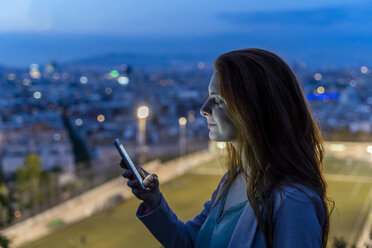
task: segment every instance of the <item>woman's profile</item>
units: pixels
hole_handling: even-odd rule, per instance
[[[205,117],[209,130],[209,140],[226,142],[227,155],[225,164],[226,172],[209,200],[205,202],[203,210],[192,219],[182,223],[170,208],[160,190],[157,176],[142,169],[146,190],[142,191],[123,160],[120,164],[124,169],[123,177],[130,179],[127,183],[136,197],[143,200],[138,209],[136,215],[164,247],[211,247],[215,248],[222,247],[236,248],[251,247],[319,247],[326,248],[330,224],[330,205],[335,204],[327,194],[327,186],[323,173],[324,144],[318,125],[312,115],[300,84],[290,67],[278,56],[268,51],[252,48],[232,51],[219,56],[214,63],[214,71],[208,87],[209,96],[199,111]]]

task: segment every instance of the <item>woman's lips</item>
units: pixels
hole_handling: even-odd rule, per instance
[[[217,125],[215,124],[208,124],[208,128],[212,128],[213,127]]]

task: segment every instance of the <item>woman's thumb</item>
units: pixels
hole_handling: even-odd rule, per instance
[[[149,173],[144,169],[140,166],[135,165],[137,166],[136,167],[142,178],[143,179],[147,177],[150,173]]]

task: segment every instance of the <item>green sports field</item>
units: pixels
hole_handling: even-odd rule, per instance
[[[162,247],[136,217],[135,213],[140,201],[135,198],[131,198],[115,207],[112,211],[99,213],[72,225],[59,227],[54,233],[34,242],[24,246],[21,248],[61,248],[72,247],[76,248],[85,247],[93,248],[154,247]],[[328,179],[329,193],[336,203],[336,207],[331,217],[331,231],[333,236],[342,237],[351,244],[356,242],[367,216],[370,207],[371,183],[365,180],[361,184],[355,176],[372,177],[372,172],[369,167],[369,163],[355,161],[346,168],[343,160],[326,159],[325,169],[330,175]],[[216,160],[199,166],[193,170],[160,187],[170,206],[180,219],[184,221],[193,217],[202,210],[203,203],[210,198],[213,191],[221,178],[220,161]],[[86,239],[81,241],[82,234]],[[339,175],[336,179],[331,175]],[[349,175],[355,175],[351,179]]]

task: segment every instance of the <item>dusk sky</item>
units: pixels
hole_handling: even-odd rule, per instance
[[[43,63],[50,59],[64,61],[107,53],[155,52],[172,54],[181,52],[198,54],[202,51],[213,56],[228,50],[247,47],[260,47],[273,50],[293,60],[300,59],[328,63],[348,62],[357,64],[371,62],[372,52],[372,19],[370,15],[372,8],[372,2],[365,0],[314,0],[310,1],[286,0],[253,0],[249,1],[237,0],[217,0],[211,1],[189,0],[185,1],[159,0],[126,1],[122,0],[69,0],[14,0],[3,1],[0,10],[0,65],[24,66],[32,62]],[[314,60],[313,55],[327,57],[325,61]],[[308,49],[317,49],[315,54]],[[341,58],[340,52],[344,53]]]
[[[211,1],[189,0],[185,1],[163,0],[145,0],[139,1],[109,0],[13,0],[11,1],[2,1],[0,11],[0,32],[29,31],[36,32],[81,33],[95,34],[101,33],[121,35],[146,34],[153,34],[174,35],[216,33],[226,31],[239,30],[236,26],[222,21],[218,19],[219,14],[260,11],[305,10],[333,6],[348,6],[363,5],[367,0],[315,0],[309,1],[287,0],[252,0],[248,1],[238,0],[217,0]]]

